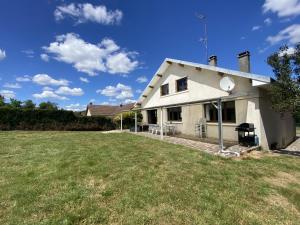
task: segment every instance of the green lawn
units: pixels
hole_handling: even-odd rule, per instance
[[[98,132],[0,132],[0,224],[55,224],[215,224],[300,224],[300,158],[284,156],[264,156],[258,159],[249,157],[241,160],[226,159],[205,154],[198,151],[130,134],[102,134]]]

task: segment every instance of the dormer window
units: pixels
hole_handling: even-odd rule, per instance
[[[187,77],[183,77],[185,78],[182,78],[176,81],[176,91],[179,92],[187,90]]]
[[[169,84],[165,84],[161,86],[161,96],[168,95],[169,93]]]

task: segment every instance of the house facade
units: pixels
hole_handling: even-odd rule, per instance
[[[272,110],[268,95],[268,88],[271,81],[270,77],[258,75],[250,73],[250,56],[249,52],[244,52],[238,55],[239,71],[226,69],[217,67],[217,60],[216,56],[211,57],[208,65],[194,63],[166,58],[140,97],[138,105],[143,115],[143,122],[147,124],[155,124],[172,123],[176,128],[176,132],[191,135],[196,135],[195,130],[195,125],[201,121],[206,120],[206,135],[210,138],[218,138],[218,121],[217,110],[213,104],[218,98],[222,99],[223,134],[224,140],[234,141],[238,141],[238,133],[234,130],[240,123],[253,123],[255,127],[255,131],[258,137],[260,146],[269,149],[272,145],[280,148],[284,147],[293,141],[296,135],[295,123],[291,114],[280,114]],[[225,91],[220,88],[220,80],[225,76],[229,77],[235,82],[235,87],[230,93]]]

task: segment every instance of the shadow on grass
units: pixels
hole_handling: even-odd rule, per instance
[[[300,151],[295,151],[280,149],[282,150],[272,150],[272,152],[285,155],[288,155],[300,157]]]

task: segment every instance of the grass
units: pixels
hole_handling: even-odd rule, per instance
[[[224,159],[179,146],[128,134],[102,134],[98,132],[0,132],[0,224],[138,224],[296,224],[300,224],[300,158],[285,156],[265,156],[258,159],[249,157],[241,160]]]

